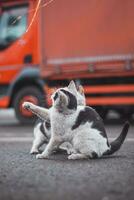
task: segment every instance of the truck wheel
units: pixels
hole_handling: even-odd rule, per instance
[[[14,98],[13,106],[14,106],[16,116],[18,120],[22,123],[24,123],[29,124],[34,123],[37,118],[32,113],[28,111],[23,108],[22,107],[23,102],[28,101],[33,103],[37,105],[44,106],[45,106],[45,96],[41,90],[34,86],[29,86],[31,87],[27,87],[20,90]]]

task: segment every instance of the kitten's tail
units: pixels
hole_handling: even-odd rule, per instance
[[[107,151],[102,154],[104,155],[110,155],[119,150],[125,139],[127,135],[128,131],[130,125],[129,122],[125,122],[125,123],[120,135],[112,142],[110,144],[110,149]]]

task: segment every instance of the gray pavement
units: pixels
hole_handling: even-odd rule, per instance
[[[36,160],[34,156],[28,154],[31,146],[32,134],[32,126],[21,126],[14,117],[13,111],[7,112],[0,111],[0,200],[37,200],[47,200],[52,199],[57,200],[74,200],[72,199],[83,200],[89,199],[96,200],[134,200],[134,128],[132,125],[126,141],[120,150],[114,155],[110,157],[94,160],[71,161],[67,159],[66,153],[58,153],[52,156],[50,160]],[[121,125],[111,125],[105,125],[109,134],[108,135],[111,139],[115,138],[119,133],[121,129]]]

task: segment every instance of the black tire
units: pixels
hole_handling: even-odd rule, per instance
[[[21,105],[23,101],[24,98],[28,96],[30,96],[37,100],[37,103],[36,104],[41,106],[45,106],[45,95],[38,87],[32,86],[28,86],[30,87],[26,87],[19,90],[15,96],[13,102],[13,106],[15,110],[15,113],[16,117],[19,121],[19,122],[27,124],[31,124],[35,122],[37,118],[36,116],[32,115],[33,116],[28,116],[23,113],[23,110]]]

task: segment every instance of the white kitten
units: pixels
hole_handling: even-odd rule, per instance
[[[25,102],[22,106],[32,112],[40,118],[44,120],[38,120],[34,128],[34,138],[32,147],[30,152],[31,154],[35,154],[39,153],[39,149],[44,143],[48,143],[50,139],[51,135],[51,127],[49,113],[46,111],[51,112],[51,108],[49,109],[45,109],[35,105],[29,102]],[[82,86],[80,85],[77,90],[73,81],[71,81],[67,89],[72,91],[72,88],[74,88],[77,100],[78,105],[82,105],[84,106],[86,104],[85,99],[84,90]],[[71,154],[73,152],[72,145],[69,143],[64,143],[64,144],[60,146],[60,149],[66,150],[68,154]],[[44,114],[45,113],[47,114]]]
[[[49,113],[51,120],[51,137],[49,142],[42,154],[38,154],[35,158],[49,158],[49,157],[55,149],[59,147],[62,143],[67,142],[71,143],[73,147],[73,153],[67,158],[70,159],[95,158],[100,157],[104,155],[109,155],[113,153],[119,149],[123,142],[127,134],[129,126],[129,123],[125,123],[124,127],[120,135],[116,140],[109,144],[108,140],[102,119],[96,111],[90,107],[86,106],[77,106],[77,92],[74,86],[72,85],[67,88],[60,88],[52,95],[53,105]]]

